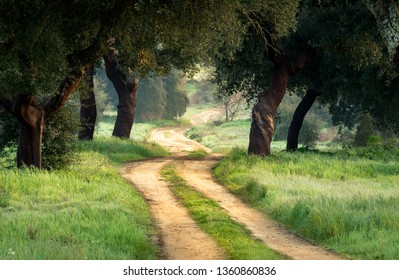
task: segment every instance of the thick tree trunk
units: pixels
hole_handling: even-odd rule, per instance
[[[260,95],[257,102],[252,111],[252,119],[248,151],[249,154],[253,154],[266,156],[271,154],[271,149],[270,147],[275,129],[275,115],[278,107],[285,94],[289,78],[289,73],[287,67],[279,67],[274,70],[271,84],[268,90]]]
[[[108,53],[103,57],[105,62],[106,68],[106,73],[108,78],[113,84],[118,96],[118,106],[117,117],[112,135],[118,137],[127,139],[130,138],[131,130],[134,122],[134,118],[136,109],[136,95],[138,84],[137,80],[133,78],[128,78],[123,72],[119,64],[114,50],[110,49]]]
[[[26,94],[17,94],[16,100],[12,101],[0,90],[0,106],[7,110],[11,114],[17,118],[21,124],[21,128],[17,153],[17,166],[20,167],[24,166],[41,168],[42,166],[41,159],[42,161],[41,152],[42,136],[46,119],[57,112],[65,103],[69,98],[80,81],[82,75],[82,71],[76,70],[71,72],[69,76],[64,79],[61,84],[57,93],[43,101],[43,104],[38,104],[36,96],[30,96]]]
[[[288,133],[286,151],[294,151],[298,149],[298,140],[300,131],[305,117],[308,112],[314,103],[316,99],[320,94],[312,89],[309,89],[304,97],[297,107],[294,113],[289,129]]]
[[[80,96],[80,116],[81,126],[78,137],[79,140],[93,140],[95,126],[97,114],[96,102],[95,98],[94,89],[94,83],[93,79],[94,71],[94,65],[90,65],[92,66],[87,67],[85,73],[85,78],[84,80],[86,84],[87,88],[86,93]]]
[[[274,63],[275,67],[269,89],[258,96],[258,101],[252,111],[252,120],[250,134],[248,153],[257,155],[266,156],[271,155],[271,149],[270,147],[274,133],[275,127],[275,116],[277,109],[281,102],[285,94],[290,77],[294,75],[304,68],[309,61],[315,54],[315,50],[311,47],[307,46],[296,60],[291,60],[281,49],[279,52],[271,50],[268,54],[268,59]]]
[[[17,167],[19,168],[25,166],[41,168],[42,156],[41,154],[42,136],[45,121],[44,118],[44,114],[43,110],[38,109],[30,107],[27,114],[25,114],[24,118],[21,122],[21,127],[18,145],[17,156]]]

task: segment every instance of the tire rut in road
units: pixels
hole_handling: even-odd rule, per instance
[[[291,234],[280,225],[257,210],[248,206],[228,191],[222,186],[214,182],[212,178],[211,168],[216,164],[217,159],[214,157],[201,160],[189,160],[181,161],[177,166],[180,176],[187,181],[189,185],[193,187],[208,197],[218,202],[222,208],[226,210],[233,219],[247,227],[255,237],[261,240],[270,248],[292,259],[313,260],[335,260],[342,259],[341,257],[320,247],[311,244]]]
[[[202,259],[200,260],[224,259],[224,256],[216,242],[200,229],[189,215],[187,211],[173,195],[169,188],[167,183],[161,178],[160,171],[164,165],[172,161],[174,159],[163,158],[131,163],[124,166],[121,171],[124,177],[132,183],[142,194],[149,206],[157,227],[160,232],[160,242],[163,249],[163,254],[166,259],[184,260],[189,260]]]

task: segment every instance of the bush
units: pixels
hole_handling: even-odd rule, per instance
[[[43,133],[42,154],[42,167],[48,169],[59,169],[71,163],[74,159],[74,155],[77,150],[76,142],[78,129],[79,129],[79,116],[77,111],[70,103],[65,106],[56,114],[47,120],[45,124],[45,128]],[[12,163],[15,165],[16,159],[16,152],[18,143],[19,129],[20,124],[14,117],[3,111],[0,114],[0,147],[2,158],[0,165],[4,167],[11,167]]]
[[[77,150],[77,135],[80,125],[78,114],[72,106],[64,106],[58,113],[47,120],[43,135],[42,156],[42,164],[45,169],[59,169],[66,166],[74,161]]]
[[[175,119],[183,115],[189,102],[187,95],[184,89],[183,81],[181,76],[177,71],[173,71],[168,75],[163,77],[157,76],[152,76],[146,79],[141,80],[137,92],[136,121],[151,121],[163,119],[167,119],[170,120]]]
[[[354,145],[358,147],[366,147],[368,143],[369,138],[373,136],[378,136],[378,133],[375,127],[374,121],[371,115],[367,113],[361,117],[356,133],[354,141]]]

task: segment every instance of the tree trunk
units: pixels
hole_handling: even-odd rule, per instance
[[[312,89],[309,89],[304,97],[297,107],[294,113],[289,129],[288,133],[286,151],[294,151],[298,149],[298,140],[300,131],[305,117],[308,112],[314,103],[316,99],[320,94]]]
[[[399,45],[398,45],[395,50],[395,52],[393,56],[393,61],[397,68],[396,68],[398,72],[399,66]]]
[[[41,168],[42,156],[41,154],[42,136],[45,121],[44,118],[44,114],[43,110],[37,109],[32,107],[28,109],[29,113],[24,115],[24,120],[21,120],[21,127],[18,145],[17,156],[17,167],[20,168],[24,166],[34,167]]]
[[[97,114],[96,102],[94,92],[94,83],[93,79],[94,71],[94,65],[90,65],[92,66],[87,67],[85,73],[85,81],[87,88],[86,94],[81,94],[80,99],[80,105],[81,103],[80,112],[80,116],[81,126],[78,137],[79,140],[93,140],[95,126]]]
[[[21,124],[21,128],[17,153],[17,165],[19,168],[23,166],[42,168],[42,164],[41,147],[44,127],[46,119],[57,112],[65,103],[69,98],[80,81],[83,72],[79,70],[73,70],[62,82],[56,94],[44,100],[42,104],[38,104],[36,96],[32,96],[25,94],[18,94],[15,100],[10,100],[4,93],[0,91],[0,106],[18,119]]]
[[[248,153],[257,155],[266,156],[271,155],[271,149],[270,147],[275,129],[275,116],[277,109],[281,102],[285,94],[290,77],[294,75],[304,68],[309,61],[315,54],[315,50],[308,45],[295,60],[291,60],[283,51],[270,50],[268,53],[268,58],[275,65],[270,86],[267,91],[260,94],[257,104],[254,107],[252,111],[252,120],[249,141]]]
[[[115,50],[110,49],[108,53],[104,55],[104,59],[106,67],[106,73],[108,78],[113,84],[118,96],[118,106],[117,117],[112,135],[118,137],[127,139],[130,138],[131,130],[134,122],[134,118],[136,109],[136,95],[138,84],[137,80],[133,78],[128,78],[123,72],[120,66],[116,57]]]
[[[228,102],[225,101],[224,103],[225,109],[225,122],[229,122],[229,113],[228,106]]]
[[[270,147],[275,129],[275,115],[278,107],[284,95],[288,84],[289,76],[288,69],[285,67],[278,67],[273,71],[272,81],[268,90],[260,95],[257,102],[252,111],[252,119],[248,151],[249,154],[253,154],[267,156],[271,154],[271,149]]]

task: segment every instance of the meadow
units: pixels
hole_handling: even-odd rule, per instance
[[[127,161],[167,155],[166,151],[154,144],[146,144],[123,140],[100,137],[93,142],[81,143],[76,163],[66,168],[52,171],[25,169],[0,169],[0,259],[141,259],[158,259],[158,248],[151,241],[151,236],[156,234],[152,224],[147,206],[140,194],[120,176],[117,166]]]
[[[244,149],[235,148],[214,168],[214,176],[239,197],[283,224],[294,233],[312,242],[329,248],[350,259],[399,259],[399,182],[399,153],[397,149],[344,149],[332,151],[305,150],[293,153],[280,151],[269,157],[248,156]]]

